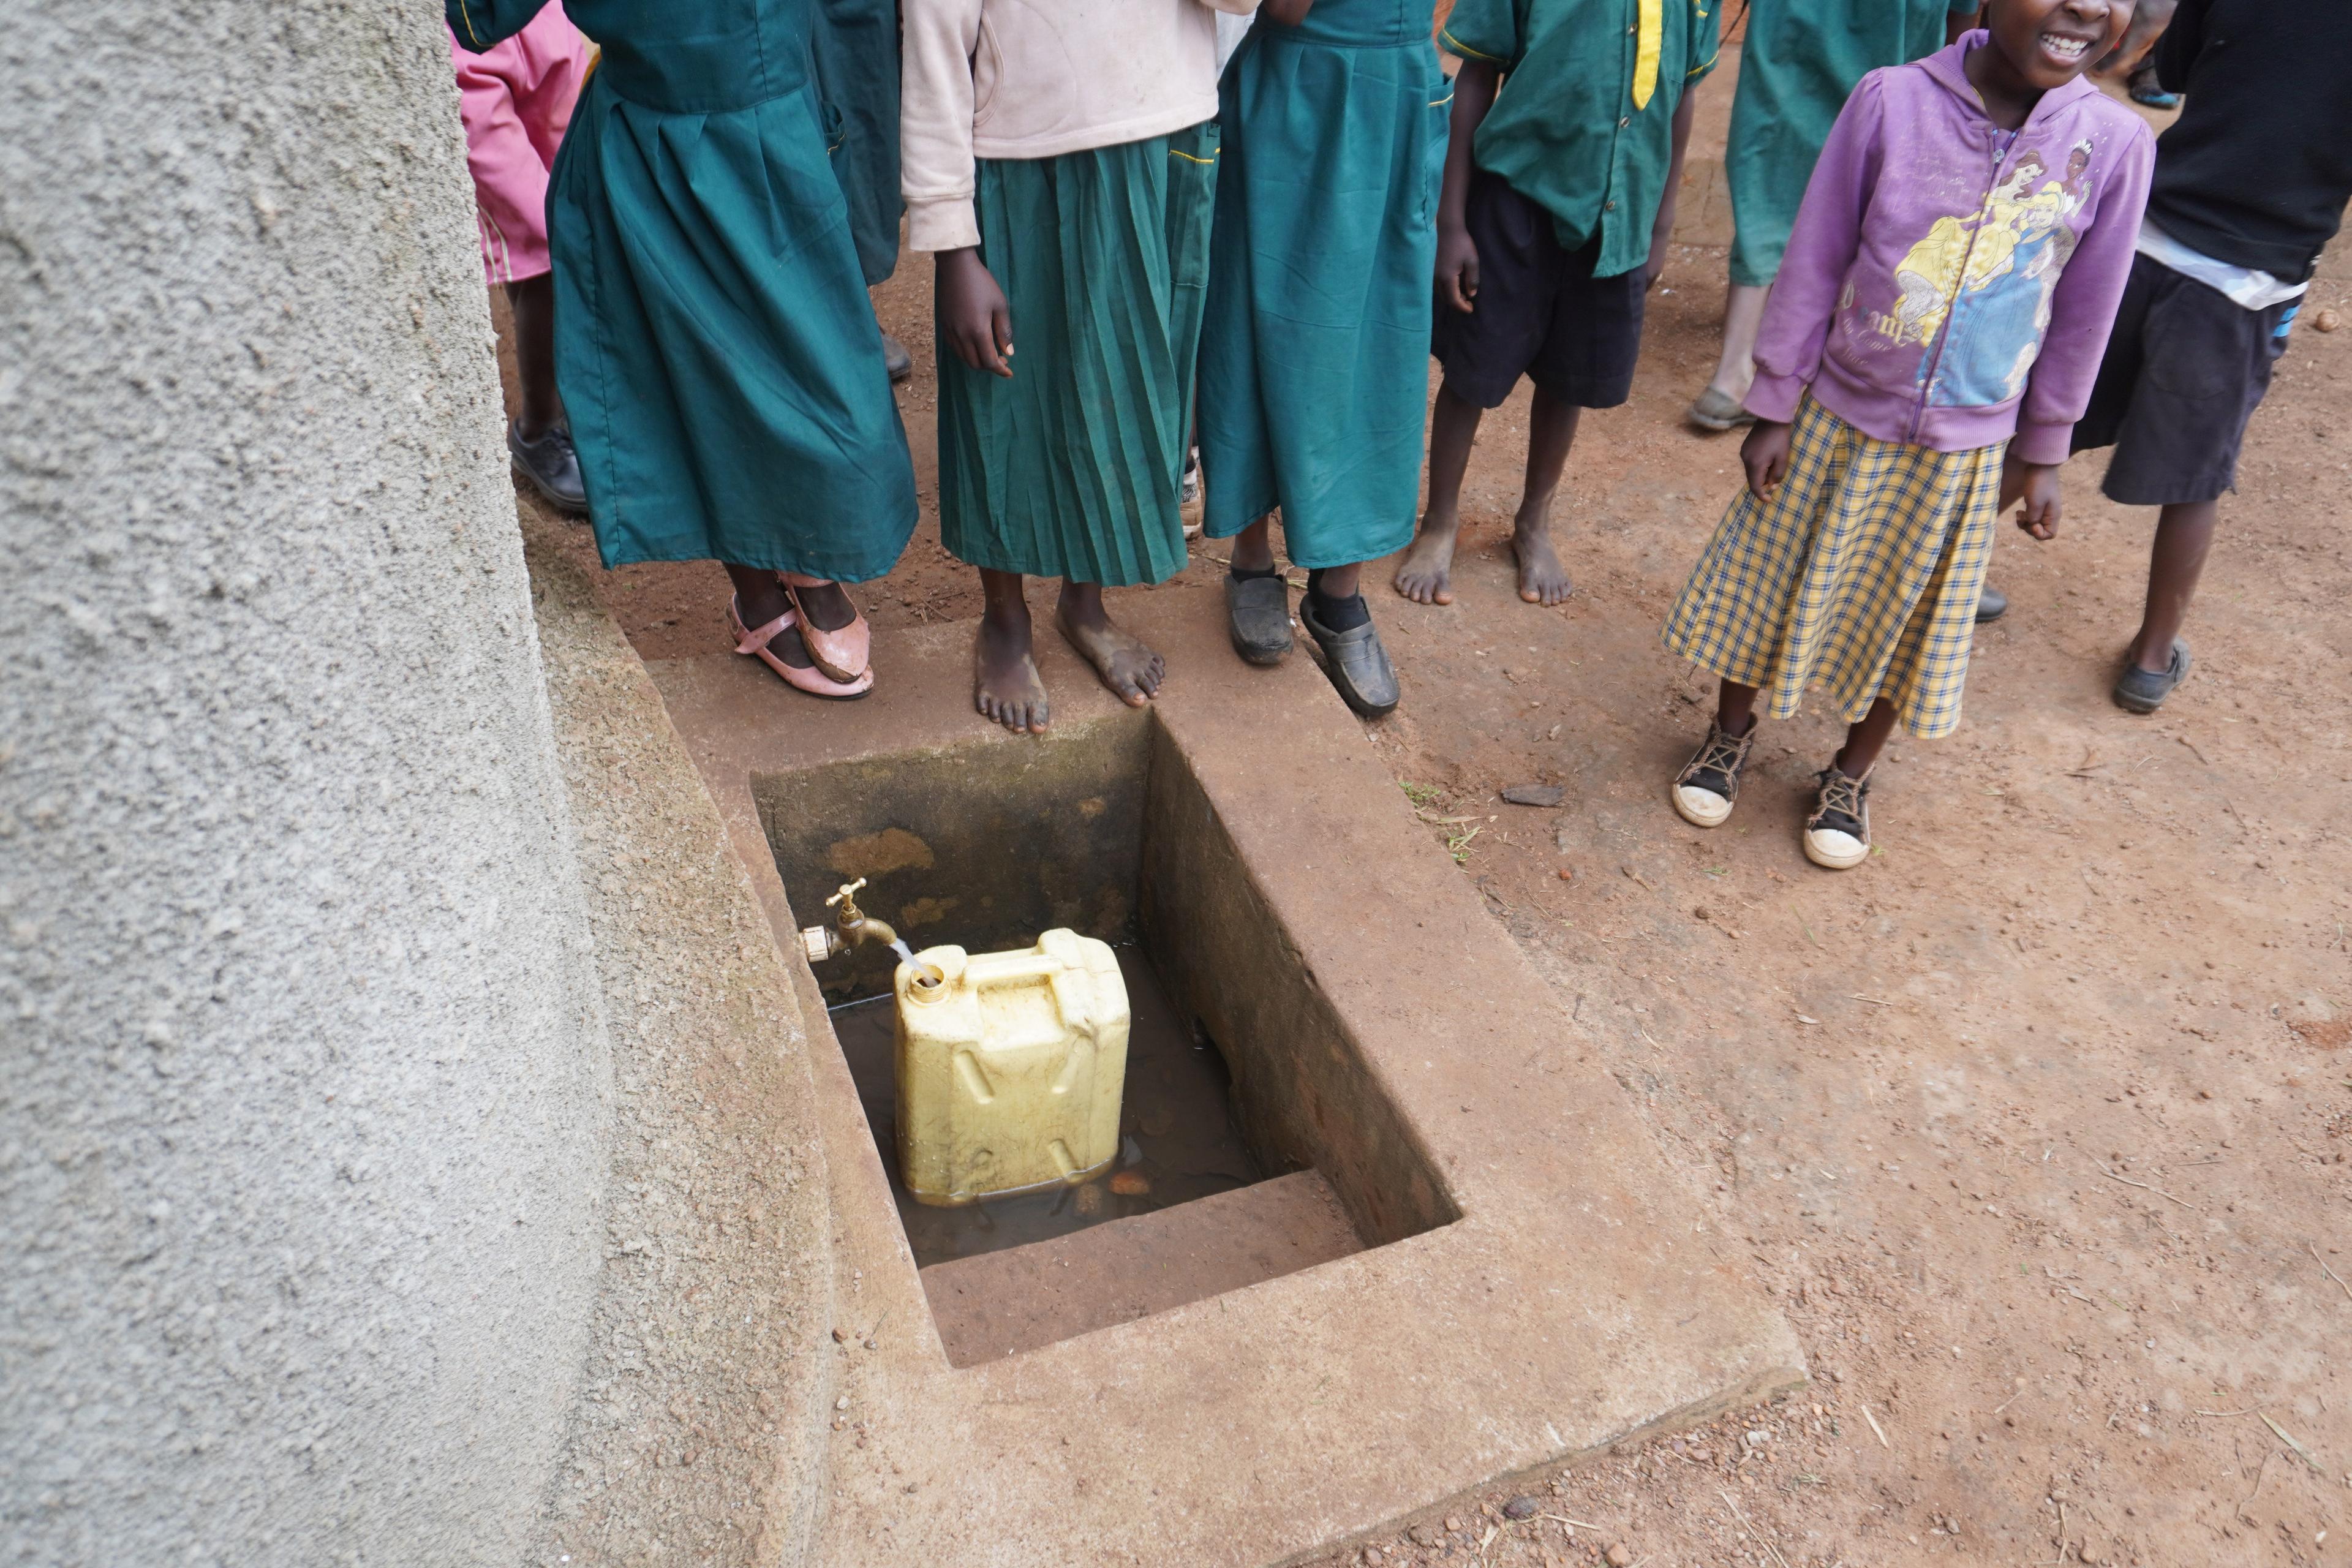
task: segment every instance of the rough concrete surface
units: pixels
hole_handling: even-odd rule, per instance
[[[1777,728],[1739,824],[1701,834],[1674,817],[1663,791],[1704,728],[1705,681],[1659,648],[1654,629],[1738,483],[1738,438],[1695,436],[1679,416],[1717,363],[1724,255],[1679,246],[1650,307],[1633,401],[1584,421],[1553,523],[1579,591],[1552,611],[1520,603],[1507,540],[1526,459],[1526,390],[1488,417],[1471,463],[1453,606],[1406,605],[1368,568],[1371,605],[1406,686],[1399,712],[1361,731],[1392,778],[1412,790],[1427,851],[1459,851],[1490,939],[1515,943],[1545,977],[1746,1279],[1775,1294],[1816,1379],[1805,1394],[1466,1495],[1349,1544],[1344,1562],[1594,1568],[1611,1545],[1659,1568],[1963,1563],[2323,1561],[2345,1542],[2337,1466],[2317,1473],[2257,1415],[2207,1416],[2259,1407],[2324,1466],[2352,1449],[2341,1341],[2352,1243],[2334,1223],[2352,1190],[2352,1116],[2342,1091],[2352,889],[2340,825],[2351,765],[2333,693],[2352,677],[2352,584],[2336,517],[2352,474],[2352,331],[2318,331],[2322,309],[2352,321],[2352,237],[2338,237],[2261,412],[2191,624],[2199,673],[2154,721],[2116,710],[2106,690],[2141,603],[2150,513],[2098,496],[2104,453],[2070,463],[2067,526],[2049,547],[2007,531],[1994,571],[2019,607],[1979,636],[1960,736],[1893,748],[1876,801],[1883,854],[1864,873],[1821,873],[1798,850],[1811,774],[1838,741],[1826,711]],[[898,649],[981,609],[975,575],[946,556],[929,516],[889,577],[860,587],[884,687],[867,702],[826,708],[767,684],[769,722],[880,753],[908,742],[907,713],[888,695],[920,672]],[[598,592],[651,666],[761,680],[727,664],[725,574],[702,563],[593,573]],[[918,367],[899,392],[920,481],[931,488],[935,386],[929,258],[909,253],[876,299]],[[1223,666],[1221,545],[1210,541],[1174,584],[1112,595],[1114,616],[1173,598],[1208,636],[1168,646],[1172,689]],[[1057,721],[1093,722],[1092,677],[1041,628]],[[1719,152],[1729,78],[1719,69],[1701,95],[1693,163]],[[861,1462],[888,1444],[856,1384],[842,1444]],[[860,1331],[882,1316],[875,1268],[840,1282]],[[1524,782],[1566,785],[1558,812],[1504,805],[1496,792]],[[1265,1436],[1240,1432],[1217,1485],[1248,1486]],[[1523,1523],[1501,1510],[1520,1491],[1550,1500]],[[939,734],[971,717],[945,710],[916,727]],[[961,676],[935,693],[943,710],[965,700]]]
[[[0,519],[13,579],[0,607],[0,1557],[37,1563],[512,1563],[550,1485],[599,1262],[609,1067],[509,483],[448,48],[435,9],[295,0],[268,7],[31,0],[0,26]]]
[[[1462,1217],[1454,1223],[1286,1276],[976,1366],[954,1368],[942,1346],[848,1071],[837,1049],[811,1049],[835,1225],[842,1408],[833,1425],[816,1560],[831,1565],[1265,1564],[1354,1540],[1466,1488],[1706,1415],[1800,1382],[1804,1360],[1789,1329],[1649,1137],[1594,1045],[1423,829],[1328,685],[1305,659],[1259,672],[1231,660],[1221,625],[1180,595],[1132,595],[1121,617],[1187,674],[1163,689],[1147,719],[1173,743],[1298,965],[1331,1000],[1373,1085],[1397,1108]],[[1039,665],[1057,704],[1053,735],[1013,738],[970,711],[969,626],[943,624],[877,643],[875,695],[801,723],[808,705],[749,662],[724,656],[648,664],[780,932],[794,921],[761,836],[761,803],[783,797],[772,775],[899,752],[1018,749],[1044,759],[1121,711],[1056,637],[1039,639]]]
[[[830,1312],[833,1287],[824,1173],[807,1068],[807,1032],[782,960],[709,797],[639,661],[575,567],[537,542],[553,525],[526,514],[526,533],[557,741],[583,849],[589,921],[613,1039],[616,1113],[604,1208],[605,1231],[589,1354],[570,1415],[562,1470],[530,1561],[546,1566],[685,1560],[700,1565],[800,1563],[819,1495],[822,1453],[814,1446],[834,1392]]]
[[[1141,1215],[1114,1220],[1065,1237],[931,1265],[919,1273],[943,1349],[958,1367],[994,1360],[1274,1279],[1363,1250],[1363,1245],[1325,1179],[1312,1170],[1295,1172]]]

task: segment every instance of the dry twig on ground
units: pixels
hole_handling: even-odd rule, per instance
[[[2316,1251],[2315,1246],[2306,1242],[2306,1249],[2318,1264],[2326,1277],[2339,1286],[2348,1299],[2352,1299],[2352,1285],[2348,1285],[2329,1268]]]
[[[1765,1537],[1747,1520],[1730,1493],[1727,1490],[1718,1488],[1718,1495],[1723,1498],[1737,1521],[1751,1538],[1760,1542],[1780,1568],[1788,1568],[1787,1561],[1773,1542]]]
[[[2315,1472],[2324,1476],[2326,1472],[2302,1443],[2288,1433],[2273,1419],[2265,1413],[2259,1416],[2272,1432],[2284,1442]]]
[[[1891,1449],[1891,1446],[1883,1429],[1866,1405],[1861,1407],[1866,1420],[1884,1448]]]
[[[2201,1212],[2197,1205],[2154,1186],[2133,1181],[2107,1169],[2104,1164],[2095,1161],[2094,1164],[2104,1174],[2126,1185],[2151,1192],[2179,1205],[2195,1212]]]

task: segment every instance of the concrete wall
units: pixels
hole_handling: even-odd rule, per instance
[[[0,1560],[45,1563],[511,1563],[535,1536],[583,1361],[602,1236],[610,1068],[504,462],[485,303],[446,42],[434,5],[28,0],[0,28],[0,521],[9,586],[0,597]]]
[[[612,1039],[616,1113],[604,1185],[605,1250],[557,1481],[526,1558],[539,1568],[676,1563],[704,1568],[786,1568],[804,1562],[824,1509],[823,1453],[837,1438],[829,1426],[848,1347],[830,1338],[835,1326],[864,1331],[875,1316],[837,1302],[827,1168],[810,1074],[811,1021],[714,801],[641,662],[554,535],[573,526],[531,507],[522,522],[559,753],[582,847],[588,916]],[[800,700],[778,687],[762,694],[780,721]]]

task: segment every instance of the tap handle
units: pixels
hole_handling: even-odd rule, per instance
[[[861,877],[851,883],[841,886],[836,893],[825,900],[827,907],[840,906],[840,919],[845,923],[854,923],[864,918],[856,906],[854,894],[866,886],[866,879]]]

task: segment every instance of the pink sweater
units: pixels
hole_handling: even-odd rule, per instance
[[[911,248],[938,251],[978,245],[980,237],[972,205],[975,159],[1040,159],[1165,134],[1213,119],[1217,111],[1215,12],[1249,15],[1259,0],[903,0],[902,179]]]
[[[1992,124],[1961,68],[1965,54],[1989,38],[1979,30],[1924,60],[1868,74],[1848,100],[1815,167],[1759,330],[1748,409],[1764,419],[1790,421],[1804,392],[1866,436],[1949,452],[2010,441],[2018,458],[2041,464],[2065,460],[2073,426],[2084,411],[2130,268],[2153,165],[2153,135],[2134,112],[2080,79],[2045,94],[2013,137]]]

